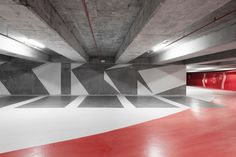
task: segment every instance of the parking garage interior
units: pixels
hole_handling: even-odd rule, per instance
[[[231,0],[0,0],[0,157],[236,157],[236,0]]]

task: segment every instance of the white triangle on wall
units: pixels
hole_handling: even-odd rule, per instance
[[[104,72],[104,80],[110,85],[119,93],[120,93],[120,92],[115,85],[111,79],[107,74],[108,73]]]
[[[0,80],[0,95],[11,95],[9,91],[8,90]]]
[[[77,78],[73,72],[72,70],[71,72],[71,94],[74,95],[88,95],[88,93],[84,87],[81,83]]]
[[[137,94],[140,95],[152,95],[154,94],[150,92],[143,84],[138,81],[137,82]]]
[[[71,68],[72,70],[82,65],[83,64],[77,63],[71,63]]]
[[[146,83],[153,93],[154,94],[156,94],[161,93],[174,88],[181,86],[186,84],[186,66],[184,65],[166,65],[168,66],[157,67],[149,69],[140,70],[139,72],[143,79]]]
[[[6,62],[2,61],[4,62],[0,62],[0,65],[4,64]]]
[[[61,94],[61,63],[49,63],[42,65],[33,69],[33,71],[40,81],[44,86],[49,93],[50,94],[54,95],[58,95]]]
[[[119,64],[115,65],[105,70],[109,70],[114,69],[127,67],[131,65],[132,64]]]

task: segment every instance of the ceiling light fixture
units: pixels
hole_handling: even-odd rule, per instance
[[[215,66],[208,66],[194,65],[187,65],[187,71],[190,72],[199,72],[210,71],[214,71],[214,69],[218,68]]]
[[[33,46],[35,46],[39,48],[43,48],[41,49],[46,48],[44,47],[46,46],[41,43],[32,39],[28,39],[26,43],[27,45],[27,43]]]
[[[236,68],[235,67],[233,68],[223,68],[217,69],[220,71],[226,71],[235,70]]]
[[[24,37],[20,38],[16,38],[21,42],[22,42],[27,45],[30,46],[36,47],[37,48],[44,49],[45,47],[46,46],[41,43],[35,40],[26,38]]]
[[[153,53],[154,52],[156,52],[162,49],[168,45],[168,41],[166,40],[161,43],[156,45],[152,48]]]

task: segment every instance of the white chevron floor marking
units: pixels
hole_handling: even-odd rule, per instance
[[[133,104],[128,101],[126,97],[122,95],[118,95],[117,97],[121,103],[124,107],[125,108],[136,108]]]
[[[79,96],[69,104],[66,106],[66,109],[70,109],[77,108],[83,101],[86,97],[87,96]]]
[[[33,102],[43,98],[47,96],[39,96],[37,97],[23,101],[10,105],[0,108],[0,111],[3,110],[13,109],[20,106]]]
[[[164,98],[160,96],[155,96],[155,95],[153,96],[160,100],[170,104],[181,108],[186,109],[191,108],[187,106],[181,104],[168,99]]]

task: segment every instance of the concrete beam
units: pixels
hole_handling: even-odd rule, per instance
[[[186,33],[186,29],[190,27],[195,23],[209,14],[220,8],[231,1],[229,0],[207,0],[203,1],[189,0],[175,0],[177,1],[169,0],[159,1],[153,2],[152,0],[148,0],[147,3],[141,11],[129,31],[125,40],[116,57],[116,62],[120,63],[124,63],[134,59],[151,49],[156,45],[161,43],[166,40],[178,38]],[[146,11],[151,10],[148,12]]]
[[[188,59],[189,60],[182,61],[186,64],[218,64],[216,65],[221,64],[224,62],[228,64],[230,63],[231,64],[236,64],[236,49],[231,50],[218,53],[202,56]]]
[[[116,56],[116,61],[119,61],[117,62],[124,61],[120,59],[121,56],[132,42],[136,37],[149,20],[150,20],[156,9],[158,9],[158,6],[165,0],[144,0],[144,5],[143,7],[138,14],[130,28],[124,40],[122,45],[120,47],[118,52]],[[129,60],[124,60],[127,61]]]
[[[20,4],[21,4],[25,6],[35,13],[44,21],[64,39],[70,46],[82,56],[84,60],[88,61],[88,56],[85,52],[81,46],[79,42],[76,38],[72,32],[70,32],[65,23],[56,10],[49,1],[50,0],[17,0],[19,5]],[[74,55],[70,55],[69,53],[67,54],[61,54],[72,60],[76,61],[82,59],[77,57]]]
[[[186,42],[182,43],[176,43],[175,46],[160,53],[155,55],[151,58],[151,63],[162,65],[160,64],[166,64],[178,61],[184,60],[195,57],[207,55],[225,51],[229,50],[236,49],[236,23],[235,23],[216,31],[214,31],[208,34]]]
[[[0,49],[0,54],[4,55],[9,56],[15,57],[28,60],[40,62],[45,62],[49,61],[49,56],[41,52],[40,51],[25,45],[25,44],[19,42],[15,40],[2,35],[0,35],[0,44],[1,42]]]

